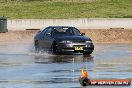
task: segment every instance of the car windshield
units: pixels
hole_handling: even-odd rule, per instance
[[[61,36],[74,35],[80,35],[80,31],[78,29],[71,27],[64,27],[60,28],[54,28],[53,33],[52,33],[54,37],[57,36]]]

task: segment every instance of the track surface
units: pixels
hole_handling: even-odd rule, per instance
[[[34,51],[32,43],[24,42],[22,43],[5,43],[0,44],[0,88],[70,88],[75,87],[79,88],[81,87],[78,81],[78,79],[81,75],[81,68],[84,67],[86,68],[84,69],[89,71],[89,77],[92,79],[114,79],[130,79],[132,80],[132,45],[130,44],[95,44],[95,49],[94,53],[90,56],[86,56],[78,55],[77,56],[73,55],[68,56],[64,55],[60,56],[51,55],[46,53],[37,53],[39,54],[34,53]],[[103,88],[103,86],[99,87],[95,86],[91,88]],[[125,88],[127,87],[113,87],[116,88]],[[128,87],[127,88],[131,88],[132,86]],[[107,87],[110,88],[114,88],[112,87]]]

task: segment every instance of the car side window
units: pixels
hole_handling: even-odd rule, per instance
[[[51,38],[51,34],[52,28],[47,28],[47,29],[44,34],[44,37],[47,38]]]
[[[48,28],[46,28],[40,33],[45,34],[45,32],[46,32]]]

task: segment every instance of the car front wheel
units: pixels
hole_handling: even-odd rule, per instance
[[[92,54],[92,52],[84,52],[83,55],[88,55]]]
[[[52,53],[56,55],[60,54],[57,47],[57,43],[55,41],[52,45]]]

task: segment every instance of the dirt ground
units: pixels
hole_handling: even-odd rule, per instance
[[[83,32],[93,40],[93,42],[98,43],[132,43],[132,30],[130,29],[104,29],[106,30],[100,29],[92,29],[94,30],[91,29],[89,30],[81,30],[81,32]]]
[[[88,36],[92,39],[94,43],[132,43],[132,30],[130,29],[81,29],[81,33],[82,32],[86,34],[86,36]],[[1,44],[3,41],[4,43],[7,42],[19,42],[26,41],[33,42],[34,36],[35,35],[37,31],[35,30],[36,31],[31,30],[28,30],[24,31],[10,31],[6,33],[0,33],[0,40]]]

